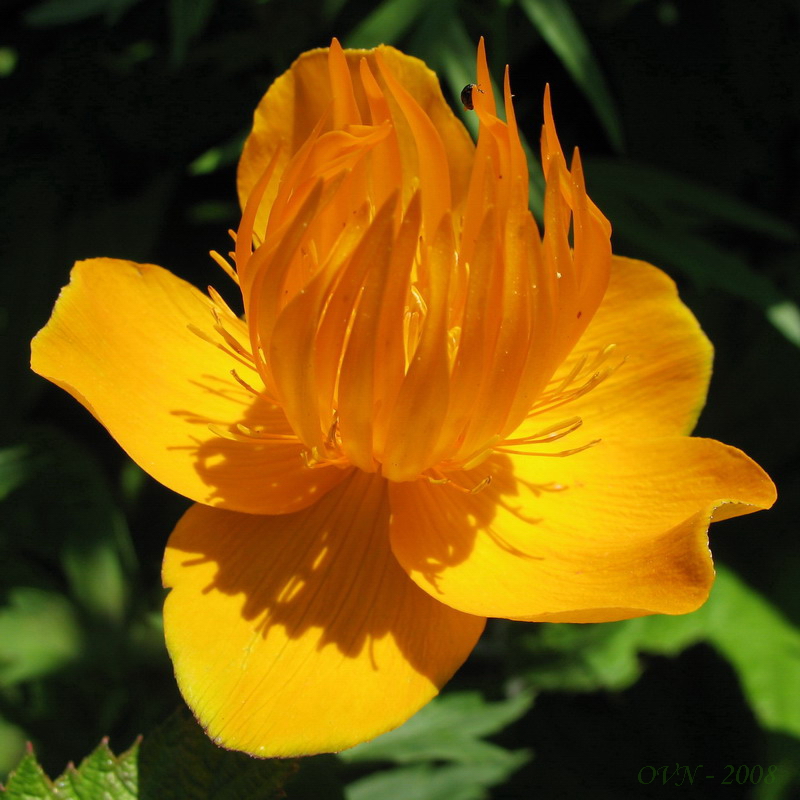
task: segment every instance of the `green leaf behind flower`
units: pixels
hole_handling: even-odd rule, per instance
[[[421,14],[436,5],[428,3],[424,0],[385,0],[365,17],[349,35],[346,40],[348,47],[359,48],[370,48],[381,42],[386,43],[393,43],[399,40],[415,23]]]
[[[513,768],[482,762],[471,764],[450,764],[439,767],[428,764],[418,764],[368,776],[348,786],[346,794],[347,800],[441,800],[484,800],[489,797],[488,787],[500,784],[507,779],[510,773],[528,760],[528,756],[523,750],[516,754]]]
[[[764,729],[800,737],[800,632],[766,599],[726,568],[718,566],[718,574],[710,600],[696,612],[683,616],[654,616],[597,625],[542,625],[536,633],[523,635],[522,644],[535,665],[528,670],[528,678],[534,689],[569,691],[621,690],[633,684],[643,672],[639,654],[645,653],[672,656],[699,642],[707,642],[729,661],[738,676],[742,691]]]
[[[499,751],[507,755],[506,751],[481,739],[496,733],[523,715],[532,706],[533,696],[527,692],[496,702],[486,701],[478,692],[459,692],[441,696],[423,708],[402,726],[379,737],[341,753],[341,759],[348,763],[371,761],[392,761],[398,763],[408,763],[426,760],[438,760],[468,763],[480,760],[490,760],[497,757]]]
[[[141,0],[44,0],[25,13],[24,19],[27,24],[34,27],[53,27],[78,22],[95,16],[104,15],[109,23],[115,23],[126,11]]]
[[[575,82],[585,94],[602,124],[615,150],[621,153],[624,149],[623,133],[614,101],[603,74],[576,18],[566,0],[520,0],[521,7],[533,25],[558,57]]]
[[[784,294],[768,276],[754,267],[748,254],[743,252],[734,244],[744,232],[755,234],[781,246],[796,244],[800,234],[792,225],[747,203],[699,182],[643,164],[596,158],[586,161],[587,181],[591,195],[611,221],[614,231],[615,252],[644,258],[663,268],[684,273],[699,287],[722,291],[744,299],[761,308],[770,323],[795,345],[800,346],[800,310],[795,302]],[[733,243],[724,247],[718,244],[720,229],[724,229]]]
[[[342,753],[340,757],[347,765],[371,762],[392,762],[403,766],[370,775],[347,785],[346,800],[399,800],[412,797],[416,800],[480,800],[488,795],[486,789],[502,782],[529,760],[531,754],[527,750],[510,751],[483,738],[499,732],[526,713],[533,703],[533,695],[527,691],[500,701],[487,701],[478,692],[459,692],[445,695],[434,700],[398,729]]]

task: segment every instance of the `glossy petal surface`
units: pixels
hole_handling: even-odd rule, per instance
[[[760,468],[739,451],[711,440],[673,437],[641,441],[608,440],[588,450],[558,460],[528,456],[496,457],[484,466],[493,477],[489,487],[472,495],[419,483],[392,485],[392,548],[411,577],[433,597],[469,613],[519,619],[565,621],[607,621],[653,613],[680,614],[696,609],[707,598],[714,576],[706,535],[713,515],[720,519],[769,507],[775,499],[773,484]]]
[[[68,391],[89,409],[142,468],[169,488],[199,502],[252,513],[286,513],[310,504],[347,474],[335,468],[308,470],[301,461],[301,446],[294,440],[233,441],[209,430],[210,424],[224,433],[235,429],[237,423],[288,436],[292,434],[281,410],[263,399],[258,399],[230,375],[234,368],[249,381],[258,382],[258,375],[212,342],[223,342],[214,328],[211,300],[190,285],[158,266],[106,259],[78,262],[69,285],[63,289],[50,320],[32,343],[32,369]]]
[[[320,120],[324,120],[323,131],[355,122],[354,111],[365,120],[370,119],[369,103],[359,77],[361,59],[365,59],[379,83],[383,83],[376,61],[377,52],[399,83],[414,97],[447,144],[446,155],[454,196],[464,197],[471,170],[474,145],[468,133],[443,98],[437,76],[421,61],[383,44],[374,50],[345,50],[344,57],[353,78],[353,86],[331,87],[327,48],[309,51],[301,55],[288,71],[276,79],[255,110],[253,129],[247,141],[239,164],[238,187],[242,208],[273,154],[280,149],[276,168],[281,169],[301,147]],[[399,121],[400,155],[409,175],[419,171],[413,134]],[[256,222],[256,230],[266,227],[266,215],[277,188],[267,192]],[[397,106],[385,109],[398,121],[402,116]],[[383,174],[384,179],[401,180],[399,171],[396,175]]]
[[[438,692],[471,650],[483,628],[484,619],[457,612],[424,594],[400,569],[389,549],[387,484],[378,478],[357,472],[307,510],[278,517],[258,517],[196,506],[188,511],[171,537],[164,563],[164,583],[172,588],[164,608],[167,642],[184,696],[212,737],[222,745],[262,756],[284,756],[340,750],[399,725]]]
[[[567,395],[597,372],[609,368],[613,371],[589,391],[549,410],[545,399],[540,399],[541,412],[537,411],[513,435],[520,436],[542,429],[568,417],[579,416],[583,424],[568,440],[551,449],[556,450],[611,436],[651,437],[690,433],[705,402],[711,371],[713,349],[694,316],[679,298],[673,281],[662,271],[645,262],[614,256],[609,286],[600,306],[575,349],[555,374],[550,387],[558,386],[582,363],[584,368],[561,393]],[[615,347],[604,359],[600,354],[610,345]]]

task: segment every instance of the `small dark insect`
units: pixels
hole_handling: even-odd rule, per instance
[[[476,90],[482,93],[484,92],[475,84],[468,84],[461,90],[460,98],[464,106],[465,110],[474,110],[473,97],[473,91]]]

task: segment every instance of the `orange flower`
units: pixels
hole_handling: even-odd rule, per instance
[[[236,316],[213,289],[208,297],[159,267],[102,259],[78,263],[49,323],[34,340],[32,368],[82,401],[140,465],[162,483],[196,501],[170,538],[164,565],[166,638],[182,693],[210,735],[222,745],[266,757],[344,749],[400,724],[437,693],[474,647],[487,618],[583,622],[690,612],[705,601],[714,577],[706,531],[711,521],[769,507],[776,497],[770,479],[743,453],[714,441],[688,437],[705,399],[712,349],[669,279],[651,265],[610,255],[610,225],[586,195],[578,153],[567,169],[546,95],[542,155],[547,184],[542,238],[527,208],[528,174],[505,74],[505,123],[497,115],[482,43],[472,101],[481,126],[477,147],[445,103],[435,76],[419,61],[388,47],[344,52],[335,40],[330,49],[307,52],[274,83],[260,104],[239,167],[239,188],[244,210],[235,245],[235,270],[216,257],[241,288],[245,317]]]

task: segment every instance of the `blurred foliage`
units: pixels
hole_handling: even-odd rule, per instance
[[[718,779],[704,782],[696,796],[776,800],[800,796],[800,541],[796,535],[800,489],[800,432],[797,425],[800,265],[800,135],[800,7],[787,0],[709,4],[683,0],[384,0],[198,0],[7,0],[0,11],[0,183],[3,187],[0,390],[0,774],[15,767],[31,739],[45,772],[56,774],[91,751],[104,736],[127,745],[140,733],[166,747],[156,725],[180,704],[161,636],[159,565],[165,539],[186,505],[138,471],[79,404],[28,371],[28,343],[47,315],[74,259],[103,255],[159,263],[200,286],[225,284],[206,252],[226,247],[226,229],[236,226],[235,163],[256,103],[271,81],[301,52],[339,37],[348,46],[398,45],[436,69],[457,113],[459,91],[474,78],[474,43],[485,34],[494,77],[509,62],[518,118],[531,151],[537,151],[543,85],[549,81],[564,149],[581,145],[590,193],[613,223],[615,251],[650,260],[670,272],[717,348],[715,379],[698,432],[743,447],[775,477],[782,498],[772,512],[712,528],[712,547],[722,567],[711,601],[694,615],[587,626],[492,623],[477,650],[441,698],[400,729],[343,755],[307,759],[285,788],[289,798],[419,798],[664,797],[667,786],[636,781],[643,766],[711,764]],[[777,765],[776,782],[754,786],[720,785],[726,765]],[[534,171],[530,197],[535,214],[541,208],[541,179]],[[18,772],[36,769],[29,754]]]

